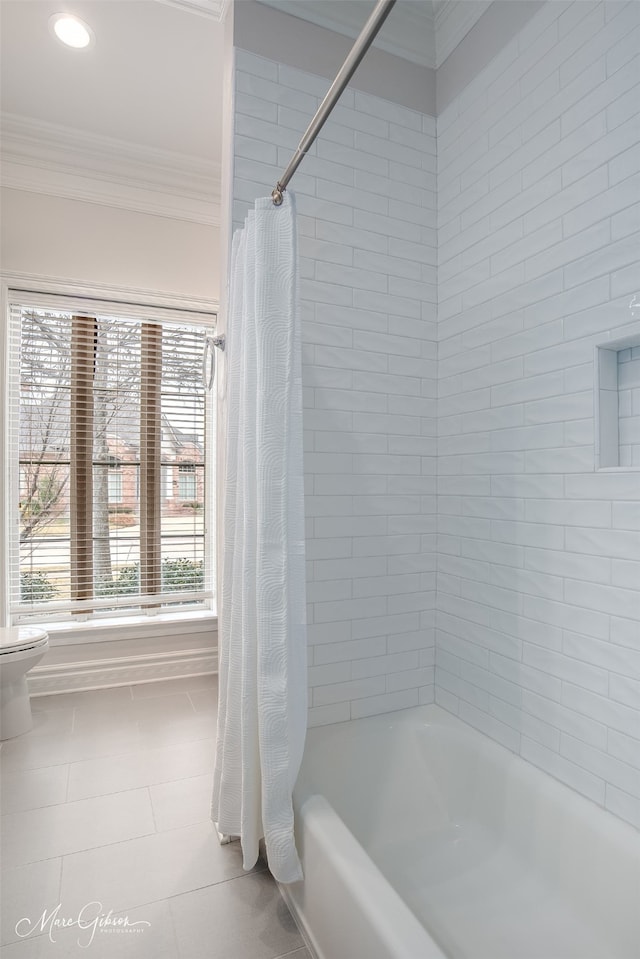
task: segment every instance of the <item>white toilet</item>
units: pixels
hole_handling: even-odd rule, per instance
[[[16,737],[28,731],[32,725],[31,709],[26,677],[26,673],[40,661],[49,647],[47,632],[39,627],[0,627],[0,741]]]

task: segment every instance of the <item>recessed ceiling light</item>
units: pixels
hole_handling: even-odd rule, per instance
[[[93,32],[89,26],[77,17],[67,14],[55,14],[49,21],[51,29],[55,35],[62,43],[75,49],[84,49],[94,44],[94,36]]]

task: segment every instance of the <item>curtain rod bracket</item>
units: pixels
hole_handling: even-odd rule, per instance
[[[284,189],[279,182],[272,192],[271,195],[274,206],[280,206],[283,202]]]

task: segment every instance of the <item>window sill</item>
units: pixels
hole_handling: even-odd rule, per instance
[[[217,630],[217,614],[211,610],[199,610],[201,611],[159,614],[152,616],[135,616],[115,619],[91,620],[76,623],[60,622],[37,624],[48,630],[50,647],[54,647],[164,637],[168,637],[178,634],[182,637],[203,634],[210,634],[212,630]]]

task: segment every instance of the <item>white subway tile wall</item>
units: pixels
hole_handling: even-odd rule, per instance
[[[434,658],[436,491],[436,148],[434,119],[369,95],[347,90],[294,180],[300,232],[305,448],[305,499],[307,523],[310,724],[330,723],[434,701]],[[328,87],[326,80],[237,49],[235,143],[234,222],[240,226],[251,201],[270,193]]]
[[[438,558],[436,647],[436,699],[443,706],[618,815],[640,827],[640,472],[596,472],[594,464],[594,346],[626,335],[640,315],[633,298],[640,290],[640,184],[638,179],[640,130],[640,7],[639,3],[547,3],[517,36],[438,118],[438,244],[439,313]],[[620,464],[640,466],[640,348],[618,353]]]
[[[597,472],[594,457],[594,349],[636,332],[640,311],[640,185],[638,174],[640,131],[640,3],[549,2],[436,120],[430,117],[348,89],[294,180],[300,227],[308,582],[310,724],[334,723],[434,700],[442,706],[640,828],[640,471]],[[325,92],[325,79],[237,50],[234,221],[238,227],[254,197],[269,194]],[[619,460],[623,467],[640,466],[640,348],[617,350]]]

